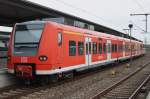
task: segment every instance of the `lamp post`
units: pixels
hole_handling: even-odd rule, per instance
[[[130,29],[122,29],[127,33],[125,34],[129,35],[129,33]]]
[[[131,43],[132,36],[131,38],[132,35],[132,32],[133,24],[129,24],[128,26],[130,30],[130,67],[132,64],[132,43],[131,45],[132,41]]]

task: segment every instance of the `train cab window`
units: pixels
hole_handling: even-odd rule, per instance
[[[93,54],[97,54],[97,43],[93,42]]]
[[[103,50],[105,54],[106,52],[106,43],[103,44]]]
[[[83,55],[84,53],[84,43],[82,42],[78,42],[78,53],[79,55]]]
[[[102,54],[102,43],[99,43],[99,48],[98,46],[99,52],[99,54]]]
[[[14,40],[13,44],[14,42],[14,47],[13,54],[16,56],[35,56],[37,53],[39,48],[40,40],[41,39],[44,27],[44,26],[43,22],[42,24],[38,23],[40,24],[24,24],[16,25],[16,27],[14,35]]]
[[[76,54],[76,42],[74,41],[69,41],[69,56],[75,56]]]

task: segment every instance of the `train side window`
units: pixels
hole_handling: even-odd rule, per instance
[[[103,43],[103,50],[105,54],[106,52],[106,43]]]
[[[117,52],[117,44],[115,44],[115,52]]]
[[[97,54],[97,43],[93,42],[93,54]]]
[[[113,43],[111,47],[112,47],[112,52],[115,52],[115,45]]]
[[[61,46],[62,44],[62,33],[60,32],[58,32],[58,45]]]
[[[76,54],[76,42],[74,41],[69,41],[69,56],[75,56]]]
[[[114,47],[113,48],[114,52],[116,52],[115,45],[114,43],[113,45]]]
[[[118,46],[118,52],[120,52],[120,43]]]
[[[78,53],[79,55],[83,55],[84,53],[84,43],[82,42],[78,42]]]
[[[99,51],[99,54],[102,54],[102,43],[99,43],[99,49],[98,47]]]
[[[128,52],[128,44],[125,44],[125,51]]]
[[[121,43],[120,48],[120,52],[123,52],[123,45]]]
[[[119,47],[121,48],[119,48],[121,53],[123,51],[123,47],[120,43]]]

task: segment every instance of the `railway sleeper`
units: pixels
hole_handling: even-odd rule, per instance
[[[128,99],[128,97],[120,96],[113,97],[109,96],[105,97],[101,99]]]

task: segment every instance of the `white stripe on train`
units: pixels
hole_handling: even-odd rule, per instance
[[[39,75],[53,74],[60,73],[68,71],[75,70],[76,69],[78,71],[86,69],[95,67],[108,64],[113,62],[117,60],[117,58],[114,59],[101,61],[96,62],[92,62],[90,66],[89,66],[85,64],[83,64],[71,66],[64,68],[52,70],[36,70],[36,74]],[[8,69],[8,72],[13,74],[14,73],[14,69]],[[119,60],[122,59],[126,59],[130,57],[131,56],[128,56],[124,57],[118,58]],[[137,55],[132,55],[135,56],[139,56]]]

